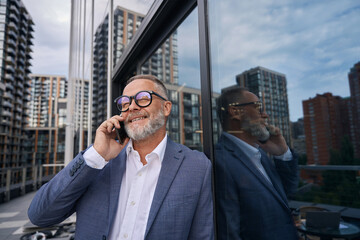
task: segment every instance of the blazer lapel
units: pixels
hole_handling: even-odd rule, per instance
[[[275,167],[272,164],[271,166],[270,160],[266,155],[265,153],[261,151],[261,162],[264,168],[272,182],[273,187],[275,188],[277,192],[280,196],[282,201],[287,208],[288,208],[287,202],[287,198],[285,193],[280,179],[279,180],[279,176],[274,174],[276,171]]]
[[[270,170],[269,172],[268,166],[264,167],[270,178],[273,184],[277,184],[274,187],[271,183],[268,182],[268,181],[255,166],[247,156],[243,153],[241,149],[239,149],[233,141],[224,135],[222,135],[224,146],[231,153],[234,158],[239,160],[240,161],[244,164],[244,166],[248,168],[250,174],[252,174],[272,193],[275,197],[277,199],[281,202],[284,207],[288,209],[288,207],[281,195],[276,188],[277,187],[278,189],[277,183],[273,182],[273,173],[269,174]],[[262,161],[264,157],[268,158],[264,156],[263,152],[261,152],[261,159]]]
[[[126,169],[126,146],[115,159],[110,160],[109,164],[112,164],[108,167],[110,167],[110,174],[109,181],[110,189],[109,187],[110,192],[109,207],[109,220],[110,224],[108,224],[108,232],[110,232],[110,230],[114,221],[116,213],[117,213],[118,206],[118,202],[121,185],[122,179]]]
[[[176,175],[184,157],[181,152],[182,150],[173,142],[168,138],[167,144],[163,161],[154,195],[152,203],[149,214],[145,236],[146,237],[150,229],[163,202]]]

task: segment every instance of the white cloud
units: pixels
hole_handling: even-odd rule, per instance
[[[68,69],[69,40],[70,24],[70,1],[54,0],[49,1],[47,0],[22,0],[32,18],[34,23],[33,44],[32,65],[31,69],[33,73],[56,74],[67,75]]]
[[[291,119],[295,120],[302,115],[302,109],[301,100],[313,97],[318,93],[331,92],[335,95],[339,95],[343,97],[349,96],[349,89],[347,77],[347,73],[352,66],[360,60],[359,42],[360,36],[360,28],[355,27],[360,23],[360,3],[354,0],[334,1],[244,1],[228,0],[228,1],[214,1],[209,5],[210,11],[210,30],[212,45],[213,80],[218,88],[226,87],[225,83],[230,85],[235,84],[235,75],[254,67],[261,66],[286,74],[288,82],[288,89],[291,115]]]

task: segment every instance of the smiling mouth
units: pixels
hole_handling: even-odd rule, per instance
[[[137,117],[139,118],[135,118],[129,121],[132,123],[146,118],[147,117]]]

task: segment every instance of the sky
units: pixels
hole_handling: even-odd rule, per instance
[[[71,18],[71,0],[22,0],[32,18],[35,25],[34,27],[33,40],[32,67],[31,69],[33,74],[68,75],[69,61],[70,18]],[[146,13],[154,0],[114,0],[114,6],[121,5],[131,10],[135,10],[141,13]],[[95,17],[94,24],[96,28],[105,17],[108,10],[108,0],[95,0],[96,6],[94,13]],[[89,37],[91,23],[89,17],[88,16],[87,23],[86,33]],[[91,1],[87,0],[88,11],[86,16],[90,15],[90,5]],[[90,41],[88,38],[85,43],[88,47]],[[81,0],[76,0],[77,4],[79,4]]]
[[[360,60],[360,2],[356,0],[321,0],[317,1],[307,0],[298,1],[282,0],[263,0],[251,1],[224,0],[220,1],[209,1],[213,90],[218,92],[224,87],[235,84],[235,76],[253,67],[261,66],[286,75],[290,113],[290,118],[293,122],[302,116],[302,100],[327,92],[343,97],[350,96],[347,75],[351,67]],[[58,74],[67,76],[69,64],[70,0],[23,0],[35,24],[32,69],[32,73],[45,74]],[[196,9],[178,28],[179,82],[191,87],[200,88],[199,53]],[[129,9],[144,13],[150,8],[153,0],[115,0],[114,5],[121,5]],[[95,17],[95,27],[104,19],[108,7],[107,0],[96,0]],[[87,22],[86,34],[90,36],[90,18]],[[90,37],[86,41],[86,46],[90,45]],[[87,61],[87,70],[90,62]]]
[[[223,0],[221,1],[209,1],[209,20],[210,32],[213,91],[220,92],[222,88],[235,84],[235,76],[254,67],[260,66],[286,75],[290,116],[290,120],[294,121],[303,116],[302,107],[302,101],[330,91],[335,96],[350,97],[348,74],[350,70],[360,59],[360,2],[356,0],[321,0],[317,1],[307,0],[298,1],[282,0],[263,0],[251,1]],[[195,38],[189,31],[179,29],[179,58],[190,59],[190,55],[198,50],[198,45],[181,43],[187,39]],[[187,64],[180,60],[179,72],[187,76],[182,79],[191,79],[191,75],[183,72],[193,72],[194,62]],[[186,26],[196,25],[196,15],[192,24],[185,22]],[[187,81],[188,85],[196,85],[198,81]],[[181,45],[187,48],[185,51]]]
[[[69,49],[70,17],[70,1],[52,0],[22,0],[32,18],[34,23],[33,42],[32,64],[31,71],[36,74],[67,75],[68,71]]]

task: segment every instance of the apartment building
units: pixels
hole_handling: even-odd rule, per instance
[[[30,93],[31,91],[28,113],[28,124],[26,129],[29,140],[28,151],[28,162],[33,165],[42,164],[64,164],[65,133],[66,108],[67,102],[67,81],[65,76],[36,74],[30,74]]]
[[[94,51],[93,91],[93,102],[92,121],[93,131],[106,119],[107,115],[107,62],[108,40],[108,15],[98,27],[95,34]],[[149,60],[143,64],[141,70],[142,74],[153,74],[166,83],[173,84],[178,84],[177,40],[175,32],[159,47]],[[129,43],[142,22],[144,15],[119,6],[114,10],[114,24],[113,59],[113,65],[115,66],[122,53],[125,46]]]
[[[27,142],[25,128],[28,122],[28,109],[27,105],[30,100],[30,80],[29,76],[31,64],[33,29],[34,24],[30,15],[21,0],[1,0],[0,3],[0,165],[2,168],[9,167],[17,167],[26,164],[26,158],[25,149]]]

